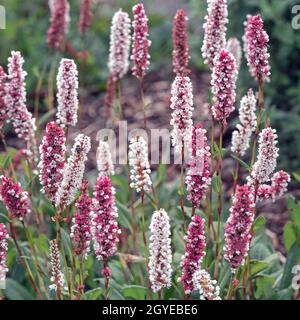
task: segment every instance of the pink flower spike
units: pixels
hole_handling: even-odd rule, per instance
[[[226,48],[234,57],[236,61],[237,69],[239,71],[241,64],[242,54],[242,50],[240,41],[236,38],[233,37],[233,38],[228,39],[226,46]]]
[[[158,292],[164,288],[168,288],[171,286],[172,266],[171,267],[172,259],[171,241],[170,237],[171,235],[169,219],[167,212],[163,208],[154,212],[151,219],[151,223],[149,228],[151,233],[150,240],[149,250],[150,254],[149,263],[149,278],[151,283],[151,287],[154,292]]]
[[[274,171],[276,167],[277,163],[277,159],[279,150],[276,145],[278,144],[276,130],[269,127],[264,129],[263,129],[259,136],[259,144],[257,160],[254,164],[252,168],[251,174],[247,178],[248,184],[256,190],[259,186],[259,185],[270,180],[270,176]]]
[[[254,16],[248,16],[247,19],[244,37],[244,48],[250,72],[252,76],[256,78],[260,82],[269,81],[270,75],[270,71],[269,58],[268,47],[269,37],[264,28],[262,19],[260,15]]]
[[[244,185],[242,186],[237,186],[230,211],[229,217],[225,225],[225,236],[224,257],[229,263],[231,266],[233,274],[244,263],[244,259],[248,254],[251,238],[252,237],[250,232],[254,217],[254,197],[248,185]]]
[[[66,165],[64,169],[63,178],[59,188],[56,194],[56,206],[62,209],[67,205],[69,205],[73,200],[75,196],[75,192],[79,189],[82,182],[85,167],[85,163],[87,159],[87,155],[91,147],[91,143],[89,137],[83,134],[79,134],[76,138]]]
[[[131,58],[133,62],[134,66],[133,65],[132,71],[133,75],[139,79],[143,79],[146,74],[149,67],[150,62],[149,61],[150,57],[148,49],[152,42],[148,38],[149,34],[148,33],[148,19],[145,13],[144,6],[142,3],[137,3],[133,8],[133,46]]]
[[[110,75],[112,76],[114,81],[120,80],[127,72],[129,67],[129,63],[130,45],[131,41],[130,36],[130,26],[131,22],[128,14],[120,9],[120,10],[115,13],[113,17],[112,22],[110,36],[110,50],[108,66]]]
[[[46,131],[41,143],[40,148],[40,154],[41,160],[38,166],[40,169],[40,180],[42,187],[42,192],[45,193],[50,200],[55,203],[56,194],[58,189],[61,184],[63,178],[63,174],[65,161],[65,154],[66,150],[65,143],[65,135],[63,130],[61,126],[54,122],[49,122],[46,127]]]
[[[57,100],[58,106],[57,117],[60,124],[67,127],[70,126],[75,126],[77,122],[78,100],[78,90],[79,86],[78,81],[78,74],[77,67],[74,60],[68,59],[61,59],[59,69],[57,77]]]
[[[28,193],[25,191],[23,191],[19,182],[14,183],[10,178],[2,175],[0,177],[1,181],[0,188],[0,197],[6,208],[10,214],[12,218],[16,218],[22,221],[29,212],[30,214]]]
[[[5,98],[6,98],[7,86],[7,76],[2,66],[0,66],[0,132],[1,132],[6,121],[8,117],[7,112],[7,108]]]
[[[249,89],[248,93],[242,99],[240,103],[239,113],[239,117],[240,123],[236,125],[236,130],[232,134],[232,142],[231,151],[236,153],[239,156],[244,156],[246,152],[250,145],[250,141],[252,133],[256,131],[256,109],[257,101],[252,89]]]
[[[190,162],[185,181],[186,182],[188,195],[187,198],[192,204],[194,208],[198,208],[200,205],[202,199],[205,198],[205,194],[208,187],[211,183],[210,170],[210,148],[207,144],[206,130],[200,125],[193,126],[192,144]]]
[[[79,31],[83,34],[85,33],[87,29],[90,25],[93,17],[93,14],[91,9],[93,0],[81,0],[80,9],[80,16],[78,24]]]
[[[218,285],[216,280],[212,280],[209,273],[206,270],[200,269],[194,273],[193,280],[195,289],[199,291],[200,295],[200,300],[221,300],[220,295],[219,297],[220,291],[220,289]]]
[[[97,168],[100,176],[101,175],[108,175],[106,176],[114,175],[114,167],[111,154],[109,145],[107,142],[103,141],[99,141],[99,145],[97,151],[96,160],[97,158]]]
[[[208,0],[208,13],[205,18],[206,22],[203,27],[204,27],[204,37],[202,49],[202,55],[206,64],[208,64],[211,69],[214,65],[214,60],[221,50],[225,48],[226,44],[226,33],[227,29],[226,24],[228,23],[228,19],[227,0]]]
[[[49,0],[49,6],[51,15],[50,22],[50,26],[47,33],[47,41],[49,48],[57,49],[61,49],[64,43],[65,39],[68,29],[70,21],[70,13],[69,15],[70,8],[69,4],[67,0]]]
[[[188,20],[184,9],[178,9],[173,20],[173,69],[174,73],[178,76],[184,76],[188,75],[190,71],[188,67],[189,57],[190,59],[187,37],[187,30],[186,21]]]
[[[60,255],[57,242],[56,239],[54,239],[50,241],[50,250],[51,268],[51,272],[52,276],[51,276],[50,280],[52,284],[48,287],[52,290],[56,291],[57,292],[61,292],[64,288],[65,290],[65,278],[63,273],[61,270]]]
[[[235,59],[231,53],[224,49],[219,52],[214,61],[214,66],[212,75],[211,86],[212,84],[213,102],[212,111],[214,118],[220,122],[224,125],[226,124],[226,120],[229,116],[234,110],[234,106],[236,99],[236,94],[235,92],[236,88],[237,72],[236,63]]]
[[[276,198],[276,196],[282,197],[287,191],[288,183],[289,183],[291,179],[289,174],[282,170],[280,171],[275,173],[272,178],[271,181],[271,185],[269,185],[263,184],[258,187],[257,196],[260,199],[268,199],[272,198],[274,202]]]
[[[117,221],[118,215],[115,200],[115,190],[111,183],[110,178],[106,176],[99,176],[94,187],[94,195],[92,219],[92,224],[91,231],[93,239],[96,258],[100,261],[105,261],[116,253],[119,240],[120,228],[119,230]]]
[[[182,274],[179,280],[182,284],[184,288],[185,293],[188,294],[195,290],[193,279],[194,274],[199,270],[203,258],[205,254],[206,238],[205,240],[204,225],[205,221],[198,215],[193,216],[188,228],[187,236],[185,236],[186,245],[185,246],[185,254],[182,261],[181,265],[182,269]]]
[[[4,282],[6,278],[6,274],[8,271],[7,265],[6,262],[6,258],[8,247],[8,238],[9,238],[5,225],[2,223],[0,223],[0,282]]]
[[[37,147],[35,134],[36,128],[35,124],[35,120],[32,115],[28,110],[26,104],[26,95],[25,78],[27,74],[23,69],[24,60],[20,52],[12,51],[11,56],[8,60],[8,78],[9,82],[6,88],[7,90],[5,101],[7,108],[8,119],[12,120],[13,126],[18,137],[26,142],[26,148],[28,157],[32,157],[32,156],[36,158],[37,154]]]
[[[173,109],[172,116],[170,123],[173,127],[172,136],[172,144],[175,148],[176,151],[180,152],[183,145],[190,147],[191,143],[192,129],[193,124],[192,117],[192,113],[194,109],[193,104],[193,89],[192,84],[189,77],[176,76],[176,77],[172,85],[171,94],[171,103],[170,108]]]
[[[91,233],[91,224],[90,219],[93,207],[93,202],[92,198],[88,194],[88,189],[89,183],[86,179],[82,184],[80,188],[82,192],[81,196],[77,199],[76,204],[77,209],[72,220],[73,224],[71,228],[71,237],[75,243],[75,252],[78,256],[82,255],[86,257],[90,253]]]

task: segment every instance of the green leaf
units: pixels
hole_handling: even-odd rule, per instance
[[[242,166],[248,170],[250,170],[250,166],[245,162],[233,154],[231,154],[232,157],[239,162]]]
[[[28,290],[23,286],[16,281],[10,278],[7,278],[6,281],[6,289],[4,290],[3,291],[6,297],[11,300],[32,300],[34,299]]]
[[[127,228],[132,231],[131,217],[131,213],[128,208],[121,203],[122,202],[116,201],[117,202],[117,206],[119,211],[119,216],[118,218],[121,225]]]
[[[298,247],[297,244],[294,244],[288,254],[287,259],[285,264],[282,278],[280,284],[280,288],[282,289],[287,288],[291,285],[292,277],[292,272],[291,272],[294,265],[297,264]]]
[[[259,276],[256,280],[256,284],[257,288],[255,292],[255,298],[258,299],[270,299],[271,296],[273,291],[272,287],[275,281],[275,278],[271,276],[265,275],[263,276]]]
[[[266,220],[264,216],[258,216],[255,220],[253,224],[253,228],[254,232],[258,231],[264,224],[265,226]]]
[[[286,225],[285,223],[283,236],[284,238],[284,244],[287,251],[289,251],[292,246],[296,241],[297,238],[295,233],[294,226],[292,223],[287,223]]]
[[[251,260],[250,262],[251,270],[251,274],[252,276],[268,268],[269,267],[269,263],[265,261]]]
[[[146,298],[147,292],[147,288],[143,286],[133,285],[129,286],[128,286],[123,289],[122,292],[123,295],[128,298],[134,298],[132,299],[142,300]]]
[[[101,288],[97,288],[90,290],[86,292],[85,293],[84,295],[87,300],[96,300],[101,296],[99,295],[103,294],[103,289]]]
[[[292,173],[292,174],[294,178],[297,182],[300,182],[300,174],[299,174],[295,172]]]

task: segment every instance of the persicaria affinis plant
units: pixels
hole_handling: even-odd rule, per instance
[[[8,246],[8,238],[9,238],[5,225],[2,223],[0,223],[0,281],[5,281],[6,277],[6,272],[7,274],[8,270],[6,262]]]

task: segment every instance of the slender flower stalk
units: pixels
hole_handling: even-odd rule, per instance
[[[216,280],[212,280],[209,273],[202,269],[200,269],[194,273],[193,280],[194,285],[195,289],[199,291],[200,296],[200,300],[221,300],[220,295],[220,289],[218,285]]]
[[[173,126],[172,137],[172,144],[175,148],[176,151],[180,152],[183,145],[189,146],[191,145],[192,129],[193,123],[192,119],[193,103],[193,99],[192,84],[189,77],[185,77],[177,76],[174,81],[172,85],[171,94],[171,103],[170,108],[173,110],[170,124]]]
[[[150,190],[152,185],[151,176],[150,177],[151,171],[148,159],[148,148],[145,140],[140,136],[136,136],[135,138],[131,139],[129,147],[129,151],[128,156],[131,169],[130,174],[131,172],[130,178],[131,182],[130,187],[136,190],[136,192],[146,192]]]
[[[12,218],[19,219],[21,222],[29,212],[30,213],[28,192],[23,191],[19,182],[14,183],[10,178],[2,175],[0,177],[1,181],[0,188],[0,199],[4,204],[6,208],[10,214]]]
[[[5,99],[6,99],[7,85],[7,75],[4,70],[2,66],[0,66],[0,135],[3,134],[3,128],[6,121],[8,117],[7,112],[7,107]]]
[[[57,110],[57,118],[60,124],[67,127],[70,126],[75,126],[78,118],[77,114],[78,108],[78,86],[79,88],[78,79],[78,74],[77,67],[74,61],[70,59],[61,59],[57,77]]]
[[[147,38],[149,37],[148,30],[148,19],[145,12],[143,3],[138,3],[132,8],[133,14],[133,34],[132,38],[133,44],[131,59],[133,62],[132,74],[140,80],[142,80],[146,74],[150,64],[150,57],[148,49],[152,42]]]
[[[149,276],[151,284],[151,287],[154,292],[160,292],[164,288],[169,288],[171,285],[172,265],[171,267],[172,259],[171,242],[170,238],[171,234],[168,213],[163,209],[154,212],[152,217],[150,226],[149,228],[151,233],[150,238],[150,242],[149,249],[150,253],[149,264]]]
[[[240,41],[236,38],[232,37],[234,38],[229,38],[226,45],[226,49],[233,55],[236,61],[237,70],[239,71],[241,65],[242,55],[242,49]]]
[[[106,93],[104,99],[104,104],[107,109],[110,110],[113,105],[115,100],[116,90],[116,82],[114,77],[111,73],[110,75],[109,73],[106,85]]]
[[[93,1],[94,0],[81,0],[80,9],[80,16],[78,24],[79,31],[80,31],[83,35],[91,24],[93,16],[92,9],[91,9]]]
[[[201,200],[205,198],[205,196],[207,189],[211,183],[210,170],[210,148],[207,144],[206,130],[200,125],[195,125],[193,129],[191,153],[189,165],[185,181],[186,182],[188,195],[187,198],[192,204],[194,210],[200,206]]]
[[[104,141],[99,141],[99,146],[98,146],[96,158],[97,158],[97,168],[100,176],[106,175],[107,176],[114,175],[114,165],[113,163],[111,154],[108,143]]]
[[[28,157],[32,157],[36,158],[37,154],[37,147],[35,134],[36,128],[35,124],[35,120],[32,115],[28,110],[26,104],[26,95],[25,78],[27,74],[23,69],[24,60],[20,52],[12,51],[11,56],[8,60],[8,78],[9,82],[6,88],[7,90],[5,101],[7,109],[8,118],[12,120],[13,126],[19,138],[24,140],[26,143],[26,148]]]
[[[185,294],[191,294],[191,292],[195,290],[193,279],[194,274],[200,269],[201,263],[203,258],[205,254],[205,250],[206,242],[204,230],[205,221],[200,216],[194,215],[189,225],[187,234],[185,237],[186,244],[185,247],[185,254],[181,263],[182,270],[182,274],[179,280],[182,284],[184,288]]]
[[[255,111],[256,111],[257,100],[254,94],[252,89],[249,89],[248,93],[242,99],[240,105],[239,112],[239,116],[240,124],[237,125],[235,130],[232,135],[232,142],[231,151],[235,153],[239,156],[244,156],[246,152],[250,145],[250,139],[252,134],[256,129],[256,115]]]
[[[6,257],[8,249],[8,238],[9,238],[5,225],[2,223],[0,223],[0,282],[4,282],[6,278],[6,274],[8,271],[8,270],[6,262]]]
[[[258,82],[262,82],[269,81],[270,73],[269,56],[268,49],[269,37],[264,28],[262,19],[260,15],[254,16],[248,16],[245,25],[246,25],[244,37],[244,48],[250,72],[252,76],[256,78]]]
[[[49,5],[51,16],[50,21],[50,25],[47,34],[47,39],[48,47],[52,49],[62,49],[65,41],[66,34],[67,34],[70,21],[70,13],[69,15],[70,8],[69,4],[67,0],[49,0]]]
[[[56,194],[58,189],[62,182],[65,162],[65,154],[66,150],[65,141],[65,135],[63,130],[61,126],[54,122],[47,123],[45,134],[42,140],[40,147],[40,156],[41,160],[38,166],[40,169],[40,180],[42,187],[41,192],[45,193],[50,200],[55,203]]]
[[[212,74],[211,87],[212,85],[213,100],[212,111],[214,118],[225,126],[226,124],[226,120],[229,116],[234,110],[234,106],[236,99],[236,95],[235,91],[236,87],[237,73],[236,63],[235,59],[231,53],[224,49],[222,49],[215,58],[214,62],[214,66]]]
[[[110,178],[106,176],[99,176],[96,184],[94,187],[94,199],[92,217],[92,222],[91,231],[93,239],[96,258],[100,261],[105,261],[116,253],[119,240],[120,228],[119,230],[117,221],[118,215],[115,200],[115,190],[111,183]]]
[[[82,184],[80,188],[82,193],[77,200],[75,205],[77,209],[72,220],[73,224],[71,228],[71,232],[70,236],[73,240],[75,244],[75,252],[77,256],[87,257],[90,252],[91,236],[91,222],[90,220],[93,209],[93,202],[92,198],[88,194],[88,189],[89,183],[86,179]]]
[[[80,134],[75,138],[75,142],[72,149],[66,165],[64,169],[63,179],[61,184],[57,192],[56,197],[56,206],[63,210],[64,207],[72,202],[75,196],[75,192],[79,189],[82,182],[85,167],[85,163],[87,159],[87,154],[91,148],[90,137]]]
[[[227,29],[226,24],[228,23],[228,19],[227,0],[208,0],[207,16],[205,18],[206,21],[204,25],[204,37],[202,49],[202,55],[206,64],[212,69],[215,63],[215,58],[221,50],[225,48],[226,44],[226,33]]]
[[[176,13],[173,20],[173,69],[174,73],[178,76],[184,76],[188,75],[190,71],[188,67],[188,63],[190,58],[189,54],[189,50],[187,36],[187,28],[186,24],[187,18],[185,10],[179,9]]]
[[[61,294],[63,289],[64,291],[65,287],[65,279],[64,275],[61,270],[60,257],[58,246],[56,239],[54,239],[50,241],[50,251],[51,267],[51,271],[52,275],[50,279],[51,283],[52,283],[49,287],[50,289],[55,291],[57,293],[58,299],[61,299]]]
[[[247,184],[242,186],[237,186],[233,200],[232,206],[230,209],[230,214],[225,226],[225,235],[224,258],[228,261],[231,266],[232,272],[235,273],[239,267],[243,264],[248,254],[250,243],[252,237],[250,232],[254,217],[254,209],[255,205],[253,193]]]

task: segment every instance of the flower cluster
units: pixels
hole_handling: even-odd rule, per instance
[[[197,216],[193,216],[188,228],[187,236],[185,236],[186,245],[185,246],[185,254],[182,261],[181,265],[182,269],[182,275],[179,279],[183,286],[186,294],[190,294],[195,288],[193,281],[193,277],[195,272],[199,270],[202,259],[205,254],[206,238],[205,240],[204,227],[205,221],[201,217],[196,215]]]
[[[111,154],[108,143],[104,141],[99,141],[99,146],[98,146],[96,158],[97,158],[97,168],[100,176],[105,175],[107,176],[114,175],[114,167]]]
[[[171,241],[170,237],[171,233],[170,229],[169,218],[167,212],[163,209],[154,212],[152,217],[150,226],[149,228],[151,233],[150,240],[149,250],[150,254],[149,263],[149,278],[151,283],[151,287],[154,292],[157,292],[166,287],[171,287],[171,281],[172,269],[171,265],[172,261]]]
[[[269,37],[264,28],[262,19],[260,15],[254,16],[248,16],[246,24],[245,32],[244,37],[244,48],[250,72],[253,77],[257,78],[259,82],[268,81],[270,76],[270,71],[268,47]]]
[[[230,215],[225,225],[225,237],[224,254],[224,258],[228,261],[231,266],[233,274],[244,262],[244,259],[248,254],[250,242],[252,237],[250,232],[254,217],[254,197],[248,185],[244,185],[240,186],[237,186],[230,211]]]
[[[244,156],[250,144],[250,139],[252,134],[256,129],[256,108],[257,100],[251,88],[248,92],[242,99],[240,105],[239,112],[239,116],[240,124],[237,124],[236,129],[232,135],[232,142],[231,151],[236,153],[239,156]]]
[[[57,110],[58,108],[57,115],[58,121],[64,126],[75,126],[77,122],[78,98],[78,74],[77,67],[74,61],[70,59],[61,59],[59,69],[57,77]]]
[[[286,172],[282,170],[276,172],[271,179],[271,185],[263,184],[262,184],[258,187],[257,194],[258,199],[267,199],[271,198],[274,202],[277,195],[278,196],[283,196],[283,194],[287,192],[288,183],[290,182],[290,175]]]
[[[297,291],[298,290],[300,290],[300,265],[298,264],[299,265],[295,265],[292,269],[292,274],[294,274],[293,278],[292,279],[292,288]]]
[[[130,24],[131,22],[128,14],[120,9],[120,10],[115,13],[112,20],[111,30],[110,37],[110,49],[109,60],[108,65],[110,74],[112,75],[115,81],[120,79],[127,73],[129,66],[130,39]]]
[[[210,171],[210,148],[207,144],[206,130],[202,128],[201,124],[193,127],[192,144],[191,150],[192,150],[190,159],[189,168],[186,176],[185,183],[186,181],[188,195],[187,198],[192,204],[194,208],[199,207],[201,201],[205,196],[206,191],[211,182]]]
[[[276,146],[277,144],[277,137],[276,130],[269,127],[262,130],[259,137],[259,146],[257,160],[254,164],[252,168],[251,174],[247,177],[248,183],[251,187],[257,188],[261,183],[266,182],[270,180],[270,176],[274,171],[276,167],[277,163],[277,159],[279,150]]]
[[[194,273],[193,280],[194,285],[195,289],[199,291],[200,295],[200,300],[221,300],[220,295],[219,297],[220,291],[220,289],[218,285],[216,280],[212,280],[209,273],[202,269],[200,269]]]
[[[111,183],[110,178],[106,176],[99,176],[96,184],[94,187],[94,199],[92,217],[92,221],[91,232],[93,237],[94,247],[95,254],[98,260],[104,261],[115,254],[117,250],[117,244],[119,241],[119,235],[120,231],[118,227],[117,218],[118,217],[117,208],[115,202],[115,190]]]
[[[52,275],[50,279],[51,283],[52,283],[49,287],[50,289],[55,291],[57,292],[61,292],[65,287],[65,280],[64,275],[61,270],[60,261],[60,256],[58,246],[56,239],[54,239],[50,241],[50,249],[51,269]]]
[[[193,121],[192,122],[193,101],[193,91],[192,84],[189,77],[176,76],[176,77],[172,85],[171,94],[171,103],[170,108],[173,109],[172,116],[170,124],[173,126],[172,137],[172,143],[176,151],[180,151],[184,144],[185,145],[190,146],[191,141]]]
[[[142,3],[137,3],[133,8],[133,46],[131,59],[132,59],[134,65],[132,69],[132,73],[138,78],[141,79],[145,76],[147,71],[149,67],[150,61],[149,63],[150,56],[148,52],[148,49],[152,42],[148,38],[149,34],[148,33],[148,19],[145,13],[144,6]]]
[[[75,252],[78,256],[81,255],[87,256],[90,252],[91,232],[91,223],[90,221],[93,208],[93,202],[92,198],[88,194],[88,189],[89,183],[88,181],[84,181],[81,186],[82,193],[77,200],[75,205],[77,209],[72,220],[73,224],[71,228],[71,232],[70,237],[74,240],[75,244]]]
[[[70,8],[68,0],[49,0],[49,6],[51,15],[50,22],[50,26],[47,33],[47,41],[49,48],[57,49],[61,48],[64,42],[66,34],[67,33],[70,21],[70,16],[69,14]]]
[[[83,34],[85,33],[87,29],[90,25],[92,20],[93,14],[91,10],[91,8],[93,0],[81,0],[80,9],[80,16],[78,24],[79,31]]]
[[[187,30],[186,24],[187,18],[185,10],[181,9],[177,11],[173,21],[173,69],[174,73],[178,76],[183,76],[188,75],[190,71],[188,67],[189,57],[190,59],[187,37]]]
[[[211,86],[212,84],[213,102],[212,111],[214,118],[220,122],[224,125],[226,124],[226,120],[230,114],[234,111],[234,106],[236,98],[236,92],[235,94],[237,75],[237,71],[235,59],[231,53],[224,49],[219,52],[214,61],[214,66],[212,75]]]
[[[203,27],[204,27],[204,37],[202,49],[202,55],[206,64],[208,64],[212,68],[215,62],[214,60],[220,51],[225,48],[226,42],[226,24],[228,23],[228,19],[227,0],[208,0],[208,13],[205,18],[206,22]]]
[[[51,201],[55,202],[56,193],[62,181],[65,161],[65,153],[66,149],[65,144],[65,135],[63,130],[61,126],[54,122],[49,122],[46,127],[46,131],[41,143],[40,148],[40,157],[41,159],[39,164],[40,172],[40,180],[42,187],[42,192],[46,194]]]
[[[148,153],[147,144],[145,140],[140,136],[136,136],[135,138],[131,139],[129,147],[129,151],[128,156],[129,164],[131,168],[130,175],[131,182],[130,187],[136,189],[137,192],[149,191],[151,187],[152,183],[150,173],[151,175],[151,171],[148,159]]]
[[[0,197],[6,208],[11,215],[12,218],[16,218],[22,221],[26,215],[30,212],[29,206],[29,202],[28,193],[25,191],[23,191],[19,182],[14,183],[10,178],[2,175],[0,177],[1,181],[0,188]]]
[[[236,38],[232,37],[234,38],[229,38],[226,45],[226,49],[233,55],[236,61],[237,70],[239,70],[241,65],[242,54],[242,50],[240,41]]]
[[[63,175],[63,179],[59,188],[56,195],[56,206],[62,208],[71,203],[74,198],[76,192],[79,188],[81,184],[84,172],[85,164],[86,159],[87,161],[87,154],[91,148],[90,137],[80,134],[75,138],[75,142],[71,151],[71,154],[65,167]]]
[[[24,60],[20,52],[12,51],[11,56],[8,60],[8,77],[9,83],[7,86],[7,92],[5,100],[7,108],[8,119],[12,119],[14,128],[19,138],[24,139],[27,145],[27,150],[28,156],[36,156],[37,152],[36,140],[35,135],[36,128],[35,124],[35,120],[32,115],[28,110],[26,104],[26,97],[25,78],[27,74],[23,69]]]
[[[5,225],[2,223],[0,223],[0,281],[5,281],[6,275],[6,274],[8,271],[8,269],[6,263],[6,256],[8,248],[8,244],[7,241],[9,236],[8,235]]]
[[[7,76],[2,66],[0,66],[0,132],[1,132],[6,120],[7,120],[7,111],[5,97],[6,97],[7,85],[6,80],[7,82]]]

